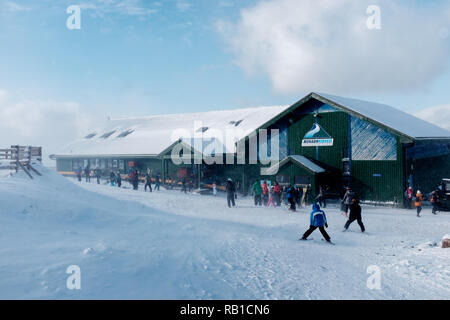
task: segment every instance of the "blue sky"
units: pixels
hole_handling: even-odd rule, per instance
[[[50,125],[45,122],[46,114],[58,112],[61,105],[62,121],[82,116],[75,124],[61,126],[61,130],[82,131],[94,121],[110,116],[128,116],[187,112],[269,105],[291,104],[311,91],[325,92],[386,103],[411,113],[430,110],[423,115],[431,121],[450,121],[450,53],[450,1],[359,1],[249,0],[169,0],[165,1],[115,0],[70,1],[0,0],[0,116],[32,110],[28,126],[33,126],[37,118],[42,118],[34,132],[37,136],[41,127]],[[365,8],[371,4],[380,5],[383,29],[371,32],[360,28],[368,17]],[[81,30],[69,30],[66,26],[68,5],[81,5]],[[52,142],[52,148],[80,133],[62,134],[61,140]],[[22,140],[32,140],[29,132],[24,131]],[[299,63],[300,56],[311,63]],[[445,113],[447,118],[442,119],[441,112]]]

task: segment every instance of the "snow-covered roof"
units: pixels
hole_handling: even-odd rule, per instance
[[[314,173],[322,173],[326,171],[321,167],[310,160],[304,156],[300,155],[292,155],[287,157],[281,161],[277,164],[274,165],[267,169],[265,173],[268,175],[275,175],[281,167],[285,165],[287,163],[292,161],[300,165],[310,171]]]
[[[392,107],[388,105],[361,100],[341,97],[322,93],[313,93],[311,97],[321,100],[320,97],[321,97],[342,107],[385,126],[390,128],[411,138],[417,139],[424,138],[450,138],[450,131],[444,129],[412,115]]]
[[[199,151],[194,145],[198,138],[197,134],[203,133],[203,140],[202,151],[214,149],[214,153],[219,154],[222,149],[224,153],[235,153],[234,143],[246,137],[257,129],[265,127],[277,118],[282,116],[294,108],[302,107],[300,102],[304,102],[312,98],[341,109],[359,117],[368,119],[397,133],[412,139],[429,138],[450,138],[450,132],[416,117],[387,105],[320,93],[311,93],[292,106],[282,106],[262,107],[193,113],[157,115],[145,117],[116,119],[110,120],[87,132],[85,136],[69,144],[59,152],[56,156],[142,156],[158,156],[180,138],[188,145]],[[215,139],[212,145],[209,138],[217,129],[223,136]],[[235,132],[232,141],[227,143],[226,133],[231,130]]]
[[[226,139],[227,131],[232,131],[235,136],[233,140],[237,141],[247,136],[268,121],[288,108],[288,106],[282,106],[262,107],[228,110],[180,114],[170,114],[133,118],[111,119],[87,132],[85,136],[67,145],[57,156],[69,156],[82,155],[97,156],[130,155],[158,155],[174,143],[177,139],[182,138],[188,144],[194,144],[197,135],[203,134],[205,138],[219,131],[224,138],[217,138],[217,145],[227,146]],[[224,150],[224,152],[235,152],[235,150]]]

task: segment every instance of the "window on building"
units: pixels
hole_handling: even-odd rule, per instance
[[[100,162],[100,167],[101,169],[105,169],[106,167],[106,160],[105,159],[101,159]]]
[[[114,168],[118,168],[118,160],[114,159],[113,161],[112,159],[112,167]]]
[[[296,185],[309,185],[310,183],[310,177],[306,175],[297,175],[296,177],[295,175],[294,181]]]
[[[119,160],[119,169],[121,170],[125,170],[125,161],[123,160]]]
[[[196,132],[202,132],[202,133],[207,131],[209,128],[210,127],[203,127],[199,128]]]
[[[276,181],[280,184],[286,185],[290,184],[290,179],[289,175],[277,175],[276,177]]]

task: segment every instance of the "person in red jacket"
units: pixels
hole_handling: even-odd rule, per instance
[[[268,203],[269,193],[269,191],[268,186],[266,181],[264,181],[262,185],[262,189],[263,193],[262,198],[263,196],[263,203],[264,203],[266,207]]]

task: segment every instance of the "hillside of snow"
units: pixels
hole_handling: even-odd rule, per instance
[[[310,207],[291,214],[286,208],[254,208],[251,198],[237,198],[237,208],[229,209],[223,196],[204,196],[165,190],[151,193],[131,190],[126,182],[121,189],[103,184],[87,183],[65,178],[43,167],[38,168],[44,175],[31,180],[22,172],[12,175],[0,175],[0,299],[450,299],[450,249],[439,248],[443,235],[450,233],[450,213],[440,213],[435,217],[427,207],[419,219],[413,211],[380,207],[363,207],[363,218],[368,234],[361,234],[355,222],[346,233],[341,232],[346,221],[335,206],[326,209],[329,222],[328,231],[336,245],[325,244],[318,230],[312,234],[313,240],[301,242],[297,240],[308,227]],[[71,265],[79,265],[81,272],[81,290],[70,290],[66,288],[67,268]],[[367,288],[367,268],[374,265],[381,269],[381,290]]]

